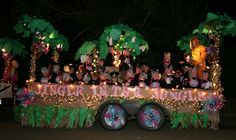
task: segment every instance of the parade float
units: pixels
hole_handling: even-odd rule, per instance
[[[170,53],[165,53],[163,63],[165,69],[164,72],[154,70],[150,86],[143,82],[145,78],[145,74],[140,73],[138,84],[134,85],[129,80],[130,77],[134,78],[133,73],[129,71],[132,67],[131,60],[135,61],[136,57],[148,50],[148,45],[141,35],[129,27],[121,24],[114,25],[107,27],[101,35],[98,41],[89,41],[84,43],[78,50],[75,56],[75,60],[81,59],[86,70],[95,74],[85,77],[82,81],[69,82],[73,77],[66,78],[53,83],[49,82],[35,82],[33,71],[37,68],[31,60],[31,79],[27,81],[28,87],[20,89],[16,93],[21,104],[14,108],[16,120],[20,121],[23,126],[61,128],[91,127],[94,122],[98,119],[103,127],[109,130],[118,130],[125,127],[128,120],[135,118],[141,127],[148,130],[158,130],[164,125],[165,121],[169,121],[173,128],[187,128],[191,127],[198,128],[207,128],[218,129],[220,121],[220,114],[219,112],[223,105],[224,98],[222,93],[223,89],[220,83],[220,75],[221,69],[219,63],[219,52],[222,36],[230,34],[235,36],[236,26],[236,21],[225,15],[217,15],[213,13],[209,13],[205,21],[193,33],[179,40],[177,44],[181,50],[185,50],[186,66],[192,67],[188,74],[191,79],[187,81],[190,86],[170,86],[173,79],[169,74],[173,74],[178,73],[170,67]],[[110,52],[114,66],[119,69],[123,62],[126,64],[127,75],[124,76],[125,81],[121,82],[116,79],[111,85],[105,80],[99,83],[96,82],[96,74],[102,70],[99,61],[105,59]],[[42,45],[38,48],[34,46],[32,60],[38,52],[34,49],[42,49]],[[201,81],[201,87],[196,86],[196,77],[200,77]],[[70,67],[64,67],[68,77],[70,73]],[[162,77],[165,86],[160,86],[158,82]],[[93,82],[89,83],[86,79],[95,77]],[[200,49],[192,46],[197,43],[200,43]],[[76,73],[80,77],[80,67]],[[113,78],[117,78],[114,72]],[[208,61],[207,65],[204,61]],[[208,83],[203,82],[208,80]]]

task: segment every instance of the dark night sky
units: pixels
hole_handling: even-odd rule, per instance
[[[188,34],[202,22],[206,19],[206,14],[210,11],[217,13],[224,14],[226,13],[230,16],[236,18],[235,5],[232,1],[226,0],[143,0],[74,0],[0,0],[0,37],[7,37],[19,39],[28,47],[31,45],[30,40],[22,39],[21,35],[15,33],[12,28],[21,16],[23,14],[35,15],[46,19],[62,34],[69,38],[70,44],[70,51],[71,55],[66,56],[73,56],[75,51],[84,41],[98,39],[104,28],[105,27],[117,23],[121,23],[126,24],[133,28],[143,35],[148,42],[151,50],[146,55],[147,57],[143,57],[142,60],[151,64],[161,60],[160,54],[164,51],[170,50],[175,58],[179,48],[176,47],[176,41],[183,36]],[[236,71],[235,53],[236,49],[234,41],[235,41],[235,37],[226,36],[221,51],[221,61],[223,69],[223,78],[226,81],[232,81],[232,74]],[[73,57],[66,57],[65,59],[73,60]]]

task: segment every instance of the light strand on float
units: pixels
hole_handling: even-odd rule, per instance
[[[94,48],[93,53],[93,57],[92,64],[94,68],[94,72],[96,73],[98,68],[97,66],[99,62],[98,52],[99,53],[96,48],[95,50]]]
[[[59,53],[55,50],[54,50],[52,58],[55,63],[59,63]]]
[[[5,68],[4,66],[4,71],[3,78],[5,81],[8,80],[7,77],[4,76],[7,76],[9,72],[10,64],[12,58],[10,54],[7,52],[6,51],[4,48],[1,50],[3,54],[1,55],[3,55],[2,58],[3,56],[5,63],[4,61],[5,65],[4,63]]]
[[[32,54],[31,55],[30,70],[30,77],[29,82],[34,82],[36,79],[36,75],[35,74],[36,70],[36,66],[37,54],[37,50],[36,46],[33,45],[31,48]]]
[[[209,39],[210,39],[214,41],[214,47],[216,51],[215,57],[214,57],[213,61],[213,65],[211,67],[211,74],[212,88],[215,92],[216,90],[216,94],[222,94],[223,90],[222,86],[221,85],[220,78],[221,72],[221,68],[219,64],[219,58],[220,46],[221,42],[220,41],[221,35],[220,35],[221,33],[216,29],[212,29],[211,31],[210,29],[209,35]]]

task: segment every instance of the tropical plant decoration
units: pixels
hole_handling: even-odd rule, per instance
[[[14,56],[19,55],[25,57],[27,53],[27,50],[26,50],[24,45],[17,40],[16,40],[9,38],[0,38],[0,48],[3,53],[6,53],[14,57]]]
[[[190,49],[190,46],[186,43],[190,41],[191,37],[194,34],[198,36],[205,35],[206,35],[205,42],[209,42],[212,41],[213,43],[210,48],[206,44],[207,53],[210,57],[207,58],[210,63],[212,64],[211,69],[211,81],[213,82],[212,86],[213,85],[212,89],[217,92],[215,93],[217,94],[221,94],[223,90],[220,82],[221,68],[219,64],[218,65],[220,47],[223,39],[223,36],[228,35],[235,36],[236,34],[236,20],[230,17],[226,14],[222,15],[214,14],[216,13],[209,12],[207,15],[206,20],[202,23],[200,24],[198,28],[193,30],[192,34],[187,36],[188,37],[184,37],[177,42],[177,46],[179,46],[181,50],[185,50],[186,53],[188,53]],[[200,39],[201,41],[201,36]]]
[[[86,55],[90,55],[92,54],[94,49],[97,47],[98,43],[97,41],[87,41],[76,51],[74,59],[74,60],[78,61],[77,60],[81,59],[81,61],[84,61],[84,57],[85,59]]]
[[[226,15],[227,14],[222,15],[218,15],[214,13],[210,12],[207,15],[206,20],[198,26],[198,28],[193,30],[192,34],[190,34],[177,41],[177,46],[181,47],[180,48],[180,50],[184,50],[186,53],[190,53],[191,51],[189,44],[189,42],[193,37],[197,36],[199,39],[201,44],[205,45],[207,48],[211,39],[208,36],[208,35],[213,33],[218,36],[219,40],[221,37],[221,35],[228,35],[235,36],[236,34],[236,20]]]
[[[10,65],[12,57],[15,57],[17,55],[24,57],[26,56],[27,52],[27,51],[24,46],[25,45],[21,44],[18,40],[16,40],[9,38],[0,38],[0,49],[2,53],[0,54],[2,54],[2,58],[3,58],[5,62],[4,67],[4,72],[3,77],[9,74],[10,72]]]
[[[141,54],[141,52],[144,52],[148,50],[148,45],[147,41],[145,41],[141,35],[128,26],[126,25],[120,24],[116,24],[114,25],[113,25],[106,27],[104,31],[101,35],[99,39],[99,56],[104,59],[105,59],[109,51],[109,47],[114,47],[112,48],[116,51],[122,52],[123,50],[127,50],[129,51],[131,56],[134,58]]]
[[[213,30],[217,30],[223,35],[228,35],[235,36],[236,34],[236,20],[235,20],[227,15],[227,14],[222,15],[218,15],[214,13],[210,12],[207,15],[206,20],[202,23],[199,25],[198,29],[196,29],[192,32],[194,33],[198,33],[209,34]]]
[[[186,52],[188,54],[192,53],[191,52],[191,49],[189,43],[190,40],[194,37],[198,37],[199,40],[201,44],[205,45],[203,46],[208,46],[210,42],[210,40],[209,40],[207,35],[201,34],[190,34],[186,36],[185,36],[181,39],[177,41],[177,46],[181,47],[180,48],[180,50],[182,50]]]
[[[98,41],[86,41],[77,51],[75,55],[74,60],[77,61],[80,57],[80,62],[83,63],[87,62],[88,58],[91,57],[92,59],[92,65],[94,69],[92,70],[95,72],[97,72],[98,67],[97,66],[99,62],[100,59],[98,53]]]
[[[53,57],[54,62],[58,63],[59,59],[59,52],[65,50],[63,51],[68,51],[69,46],[67,38],[62,35],[59,34],[50,23],[45,20],[41,18],[35,17],[31,17],[27,15],[23,15],[21,20],[14,26],[14,30],[18,33],[24,34],[23,35],[23,37],[26,38],[32,37],[32,45],[31,49],[32,51],[31,58],[32,56],[30,71],[30,81],[34,81],[35,77],[36,59],[40,57],[41,53],[44,52],[45,54],[49,52],[50,48],[52,49],[53,53]]]

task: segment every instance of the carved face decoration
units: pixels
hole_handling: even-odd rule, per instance
[[[74,67],[73,69],[72,65],[65,65],[63,69],[64,71],[65,72],[71,74],[74,72]]]
[[[53,65],[53,72],[55,73],[59,73],[60,67],[59,65]]]
[[[99,74],[99,78],[102,82],[103,81],[109,80],[109,76],[108,73],[104,72],[105,73],[101,73]]]
[[[12,62],[11,62],[13,67],[16,68],[20,67],[19,66],[19,64],[16,60],[12,60]]]
[[[199,44],[199,39],[196,37],[195,37],[191,39],[190,44],[190,48],[193,49]]]
[[[41,71],[43,75],[43,77],[47,77],[49,73],[49,71],[47,67],[43,67],[42,66]]]
[[[197,78],[197,70],[194,66],[194,68],[190,69],[190,73],[189,74],[191,78],[194,77],[192,78]]]
[[[126,79],[131,79],[135,77],[135,75],[133,71],[132,70],[128,70],[126,73]]]
[[[163,59],[164,65],[169,65],[170,64],[171,56],[170,52],[165,52],[164,55],[164,61]]]
[[[104,66],[104,61],[105,60],[101,59],[100,58],[98,66],[99,65],[100,66]]]
[[[152,71],[152,79],[154,80],[158,80],[162,77],[161,76],[158,71],[154,71],[153,73]]]
[[[207,81],[208,79],[209,81],[209,73],[207,72],[203,72],[203,80]]]
[[[81,73],[77,71],[76,74],[76,76],[78,80],[82,80],[83,78],[83,73]]]
[[[126,49],[123,51],[123,55],[126,56],[130,56],[130,52]]]
[[[172,75],[173,73],[173,67],[171,66],[167,67],[165,69],[165,74],[168,75]]]
[[[149,67],[145,65],[142,65],[141,67],[141,71],[147,73],[149,71]]]
[[[179,70],[176,70],[174,74],[176,76],[174,77],[180,78],[182,74],[183,73]]]
[[[142,72],[139,77],[139,80],[143,81],[147,79],[147,74],[143,72]]]
[[[91,72],[93,73],[91,73],[92,79],[93,80],[98,80],[99,76],[98,73]]]
[[[92,62],[92,60],[91,56],[88,56],[86,63],[89,64],[93,63]]]
[[[69,73],[63,73],[62,76],[63,82],[68,83],[71,81],[69,80],[73,80],[72,79]]]

